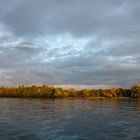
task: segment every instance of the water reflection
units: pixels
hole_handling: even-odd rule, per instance
[[[49,99],[16,99],[0,98],[0,139],[9,140],[21,139],[32,140],[92,140],[96,139],[103,140],[131,140],[135,140],[140,139],[140,132],[139,134],[140,126],[140,100],[136,99],[105,99],[99,100],[101,99],[96,100],[86,99],[57,99],[53,100]]]

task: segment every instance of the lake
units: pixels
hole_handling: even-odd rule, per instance
[[[82,99],[78,98],[58,99],[31,99],[9,98],[0,98],[0,140],[140,140],[140,99]]]

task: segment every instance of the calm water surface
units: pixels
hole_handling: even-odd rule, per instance
[[[0,140],[140,140],[140,100],[136,99],[101,99],[92,100],[90,99],[54,99],[56,100],[48,99],[26,99],[0,98]]]

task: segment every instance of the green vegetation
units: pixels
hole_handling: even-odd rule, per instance
[[[72,89],[68,89],[56,88],[44,85],[42,86],[36,87],[38,86],[22,86],[24,85],[17,87],[0,87],[0,97],[9,97],[26,98],[53,98],[70,97],[105,97],[109,98],[116,97],[125,97],[136,98],[140,97],[140,84],[136,84],[130,89],[115,88],[107,89],[84,89],[80,90]]]

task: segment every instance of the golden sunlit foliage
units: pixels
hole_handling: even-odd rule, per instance
[[[0,97],[9,97],[26,98],[53,98],[70,97],[105,97],[109,98],[116,97],[125,97],[136,98],[140,97],[140,84],[136,84],[130,89],[115,88],[107,89],[84,89],[80,90],[72,89],[68,89],[56,88],[45,85],[39,86],[24,86],[24,85],[17,87],[0,87]]]

